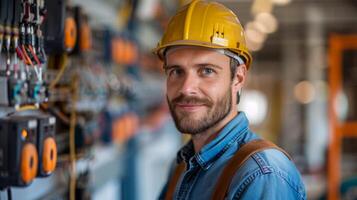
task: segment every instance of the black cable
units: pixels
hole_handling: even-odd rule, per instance
[[[8,200],[12,200],[12,198],[11,187],[8,187],[7,192]]]

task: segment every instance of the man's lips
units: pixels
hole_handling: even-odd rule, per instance
[[[189,111],[193,111],[202,107],[206,105],[204,104],[198,104],[182,103],[177,103],[176,106],[176,108],[178,108],[182,110]]]

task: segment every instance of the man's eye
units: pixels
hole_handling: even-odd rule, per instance
[[[209,75],[215,72],[213,69],[206,67],[202,69],[201,72],[203,75]]]
[[[167,74],[169,76],[178,76],[182,74],[182,72],[183,74],[182,69],[172,69],[168,71]]]

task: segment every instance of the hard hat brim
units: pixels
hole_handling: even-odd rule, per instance
[[[158,56],[160,60],[164,61],[164,56],[165,51],[168,47],[179,46],[194,46],[210,48],[217,49],[227,49],[232,50],[239,55],[245,58],[247,68],[249,68],[252,60],[251,55],[244,53],[245,51],[237,49],[234,49],[234,50],[228,47],[220,45],[207,42],[192,40],[179,40],[172,42],[165,45],[157,45],[159,46],[151,51]]]
[[[159,56],[159,57],[162,61],[164,59],[164,55],[165,49],[169,48],[167,47],[178,46],[195,46],[211,48],[222,49],[227,48],[223,46],[205,42],[192,40],[179,40],[158,47],[154,49],[153,48],[153,53]]]

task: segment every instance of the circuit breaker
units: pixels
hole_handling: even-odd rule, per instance
[[[38,122],[34,118],[23,116],[13,116],[1,119],[0,120],[0,189],[10,186],[25,186],[31,183],[37,174],[38,164],[38,154],[36,146],[37,133],[38,129]]]
[[[51,15],[45,20],[43,28],[45,37],[45,45],[46,53],[53,55],[60,54],[66,52],[70,52],[75,47],[77,35],[77,31],[76,24],[75,20],[73,16],[73,10],[66,6],[66,0],[52,0],[50,1],[46,1],[46,7],[48,11]]]
[[[36,140],[37,147],[39,159],[38,176],[41,177],[45,177],[51,175],[53,171],[54,171],[56,167],[57,157],[57,146],[55,140],[56,118],[50,115],[44,114],[42,114],[37,116],[33,116],[34,119],[37,119],[38,125],[38,132]]]

